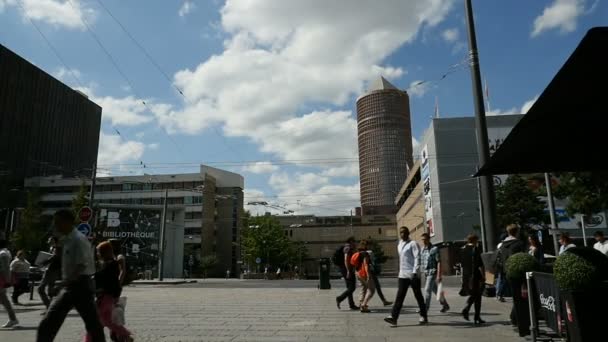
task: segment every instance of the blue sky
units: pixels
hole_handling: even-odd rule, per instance
[[[354,103],[370,80],[382,75],[410,93],[413,135],[419,139],[433,114],[437,97],[442,116],[470,116],[474,112],[469,70],[464,62],[467,46],[462,0],[360,0],[310,1],[234,0],[225,1],[15,0],[0,0],[0,42],[74,88],[79,88],[104,108],[99,159],[102,173],[125,174],[196,172],[199,163],[222,162],[214,165],[244,174],[248,200],[265,200],[301,213],[345,214],[358,203],[358,171]],[[474,1],[482,75],[488,81],[492,114],[520,113],[532,104],[590,27],[607,25],[608,2],[595,0],[479,1]],[[100,1],[159,65],[160,72],[101,5]],[[87,24],[118,65],[120,73],[86,28]],[[66,64],[59,61],[31,22],[39,28]],[[289,160],[285,163],[247,163],[243,162]],[[454,71],[442,81],[433,82],[448,70]],[[422,85],[411,87],[419,81],[428,81]]]

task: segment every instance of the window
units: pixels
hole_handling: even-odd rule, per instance
[[[184,204],[192,204],[193,200],[194,199],[190,196],[186,196],[185,198],[184,196]]]
[[[152,190],[152,186],[153,188],[152,184],[148,183],[144,184],[143,185],[143,189],[144,191],[148,191]]]
[[[122,184],[122,191],[131,191],[132,187],[130,183],[124,183],[126,184]]]
[[[378,234],[381,235],[382,235],[382,228],[378,228]]]
[[[293,230],[290,230],[289,232],[289,236],[292,237],[293,237]]]

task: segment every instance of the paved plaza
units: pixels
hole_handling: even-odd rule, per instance
[[[337,310],[334,297],[342,290],[343,284],[337,280],[332,282],[332,290],[319,291],[314,281],[275,281],[205,280],[197,284],[169,285],[164,286],[142,285],[125,288],[124,295],[128,296],[127,325],[134,333],[137,341],[308,341],[402,341],[433,342],[448,341],[457,342],[484,341],[501,342],[522,341],[508,323],[509,304],[499,303],[493,299],[484,298],[483,317],[488,323],[481,327],[475,327],[472,323],[466,322],[458,314],[464,302],[464,298],[457,296],[457,288],[448,288],[448,299],[452,307],[451,313],[441,314],[436,303],[431,309],[428,326],[419,326],[412,293],[409,293],[398,327],[389,327],[383,320],[391,308],[380,306],[380,300],[374,297],[370,306],[374,313],[366,314],[344,310]],[[16,330],[0,330],[0,342],[26,342],[34,341],[42,307],[36,301],[28,303],[23,295],[23,301],[27,306],[18,307],[18,314],[22,327]],[[73,311],[64,324],[56,341],[80,341],[84,330],[83,322]],[[396,291],[395,281],[386,279],[385,292],[388,298],[394,298]],[[7,313],[0,311],[0,318],[4,322]]]

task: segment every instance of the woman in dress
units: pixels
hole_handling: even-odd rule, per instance
[[[482,251],[478,244],[479,238],[474,234],[470,234],[467,238],[467,244],[461,248],[462,262],[462,287],[460,294],[464,296],[469,296],[465,307],[462,311],[463,318],[469,322],[469,313],[472,305],[474,307],[475,314],[474,319],[475,326],[485,323],[480,316],[482,295],[485,282],[485,271],[481,257]]]

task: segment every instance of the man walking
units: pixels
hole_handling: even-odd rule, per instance
[[[4,307],[8,314],[9,318],[8,322],[1,327],[4,328],[11,328],[19,325],[18,321],[10,301],[7,296],[7,288],[10,287],[11,279],[10,262],[11,264],[11,254],[7,248],[7,242],[2,235],[0,237],[0,304]]]
[[[339,267],[347,288],[340,296],[336,297],[336,303],[339,310],[342,302],[346,299],[348,299],[350,311],[351,310],[355,311],[360,309],[354,304],[353,294],[356,289],[356,282],[355,271],[350,262],[351,257],[355,249],[355,238],[350,236],[347,240],[345,245],[341,249],[341,253],[336,253],[334,263]]]
[[[423,247],[421,252],[422,266],[422,270],[425,276],[425,297],[426,311],[429,311],[433,294],[438,294],[439,296],[439,301],[442,306],[440,312],[444,313],[448,311],[450,308],[445,298],[443,293],[438,293],[438,284],[440,284],[442,280],[442,269],[439,255],[439,251],[437,247],[432,245],[430,241],[430,235],[425,232],[422,236]]]
[[[55,282],[61,278],[61,253],[57,238],[52,237],[48,240],[50,247],[50,251],[52,255],[48,260],[44,262],[44,266],[48,266],[39,284],[38,291],[39,295],[47,310],[50,305],[50,301],[49,297],[53,297],[55,294]]]
[[[426,308],[421,290],[421,282],[419,273],[420,269],[420,249],[417,243],[409,239],[409,229],[403,225],[400,229],[400,234],[401,240],[398,244],[398,249],[400,269],[398,283],[398,292],[392,310],[392,314],[383,320],[392,325],[396,325],[409,287],[411,286],[420,310],[420,315],[419,324],[428,324]]]
[[[605,237],[603,232],[601,231],[595,231],[594,235],[596,242],[594,245],[594,249],[598,250],[599,251],[605,255],[608,256],[608,241]]]
[[[105,342],[103,328],[100,322],[94,298],[95,286],[91,276],[95,274],[95,267],[92,247],[86,237],[76,230],[73,226],[75,215],[70,210],[60,210],[55,213],[54,218],[56,230],[64,236],[62,252],[62,267],[63,288],[58,296],[54,298],[45,316],[40,323],[37,333],[37,342],[53,341],[70,310],[75,307],[85,323],[86,329],[93,342]]]

